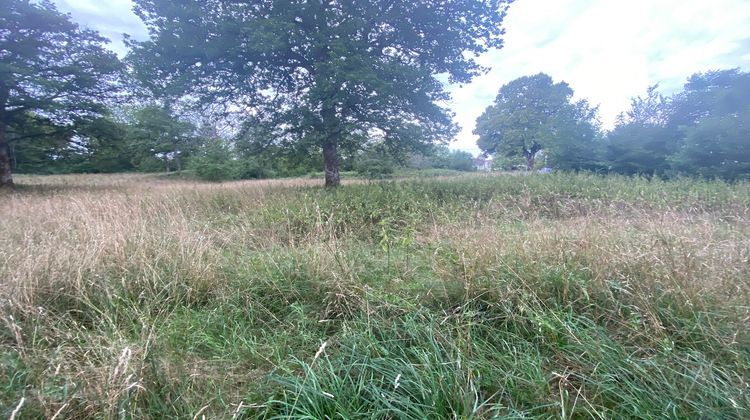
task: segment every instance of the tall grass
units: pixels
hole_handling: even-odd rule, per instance
[[[740,418],[750,416],[750,185],[684,179],[668,181],[586,175],[557,174],[548,176],[483,176],[350,184],[331,192],[317,187],[315,179],[211,184],[133,176],[21,177],[21,190],[0,199],[0,416],[34,417],[261,418],[449,418],[453,417]]]

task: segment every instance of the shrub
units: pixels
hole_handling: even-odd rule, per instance
[[[197,177],[202,180],[215,182],[235,179],[239,179],[239,165],[233,158],[231,151],[226,144],[218,142],[214,142],[205,146],[201,153],[190,161],[189,167],[194,170]]]
[[[273,177],[273,171],[270,170],[264,167],[254,159],[247,159],[234,162],[237,168],[237,177],[240,179],[261,179]]]
[[[435,166],[439,168],[450,169],[460,171],[474,171],[475,169],[473,156],[469,152],[451,150],[443,159],[442,165]]]
[[[190,168],[194,170],[197,177],[202,180],[216,182],[221,181],[243,179],[261,179],[271,177],[274,173],[267,169],[254,159],[251,158],[239,160],[235,158],[232,152],[226,144],[217,142],[206,146],[202,153],[198,156],[191,159],[190,164]]]
[[[391,162],[385,159],[380,159],[371,158],[361,161],[356,167],[356,172],[359,174],[368,178],[377,179],[387,178],[393,175],[394,168]]]

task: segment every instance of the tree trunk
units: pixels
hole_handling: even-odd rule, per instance
[[[331,106],[324,106],[321,113],[325,138],[323,145],[323,152],[325,175],[325,187],[336,187],[340,185],[339,163],[338,152],[338,141],[340,133],[335,108]]]
[[[182,166],[181,155],[179,151],[175,151],[175,157],[176,169],[178,174],[181,174],[182,168]]]
[[[525,157],[527,161],[527,170],[529,171],[533,170],[535,163],[535,154],[533,153],[524,153]]]
[[[0,190],[7,189],[13,189],[14,185],[12,177],[12,169],[10,155],[10,149],[6,134],[6,125],[0,122]]]
[[[323,153],[325,169],[325,187],[336,187],[340,185],[339,163],[337,151],[337,142],[334,140],[328,140],[323,146]]]

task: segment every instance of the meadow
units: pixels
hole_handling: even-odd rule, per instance
[[[18,176],[18,191],[0,199],[0,418],[400,418],[748,418],[750,407],[750,184],[686,179],[670,180],[558,173],[521,176],[479,175],[371,182],[353,179],[338,189],[324,190],[319,179],[246,181],[212,184],[145,175]]]

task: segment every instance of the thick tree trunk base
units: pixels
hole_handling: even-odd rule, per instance
[[[527,165],[527,171],[531,171],[534,169],[535,163],[535,159],[533,155],[531,156],[526,155]]]
[[[0,190],[10,190],[14,189],[14,185],[12,175],[12,170],[9,145],[5,140],[5,136],[4,127],[0,127]]]
[[[325,187],[336,187],[340,185],[339,162],[338,163],[337,145],[334,141],[333,143],[328,143],[323,146],[323,151],[325,175]]]

